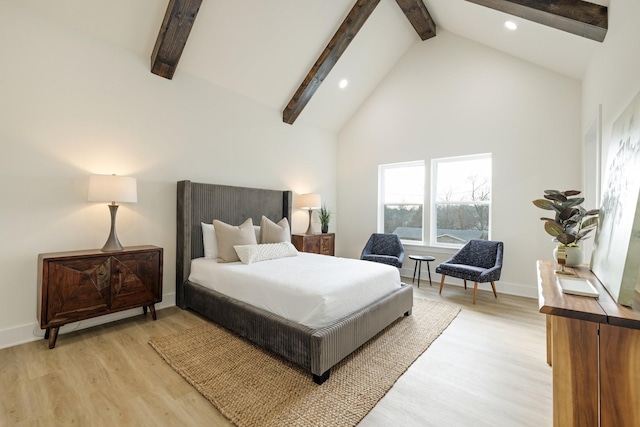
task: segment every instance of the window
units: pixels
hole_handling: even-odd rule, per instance
[[[424,161],[383,165],[379,165],[379,199],[378,232],[397,234],[403,241],[423,242],[424,207],[425,193],[424,194],[425,172]]]
[[[443,246],[460,247],[471,239],[490,240],[490,220],[492,161],[491,154],[478,155],[437,159],[432,160],[431,224],[431,233],[430,243],[434,246]]]

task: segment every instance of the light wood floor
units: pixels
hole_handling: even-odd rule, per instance
[[[48,350],[44,339],[0,351],[0,426],[231,426],[201,395],[165,364],[147,343],[150,338],[189,328],[204,321],[198,315],[173,307],[158,311],[158,321],[140,316],[59,336],[55,350]],[[538,313],[536,300],[500,295],[496,301],[490,292],[479,292],[477,305],[471,305],[472,290],[446,286],[442,298],[438,295],[436,283],[431,289],[427,284],[415,289],[416,296],[459,304],[463,310],[449,327],[409,369],[362,422],[360,426],[547,426],[552,424],[551,370],[545,363],[545,317]]]

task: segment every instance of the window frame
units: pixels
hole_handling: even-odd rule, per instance
[[[492,213],[493,191],[493,158],[492,153],[484,153],[480,154],[466,155],[431,159],[431,177],[430,200],[430,210],[429,245],[433,247],[450,248],[458,249],[465,245],[462,243],[458,244],[450,243],[437,242],[437,205],[477,205],[479,204],[488,206],[487,233],[487,240],[491,240],[492,230]],[[489,159],[491,166],[491,172],[489,177],[490,195],[488,201],[464,201],[440,202],[436,201],[438,181],[437,179],[438,169],[438,165],[444,163],[467,161]]]

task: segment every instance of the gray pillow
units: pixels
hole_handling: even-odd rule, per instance
[[[230,262],[239,261],[239,258],[234,248],[235,245],[253,245],[257,244],[252,218],[248,218],[244,223],[238,226],[233,226],[218,220],[213,221],[214,228],[218,245],[219,262]]]
[[[260,243],[263,244],[272,243],[291,242],[291,236],[290,227],[287,218],[283,218],[276,224],[268,218],[264,216],[262,216],[260,228]]]

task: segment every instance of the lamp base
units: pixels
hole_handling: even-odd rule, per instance
[[[309,219],[308,228],[305,233],[307,235],[311,235],[315,234],[313,229],[312,226],[312,209],[309,209]]]
[[[122,251],[123,247],[120,243],[117,236],[115,223],[116,219],[117,210],[119,206],[117,205],[108,205],[110,210],[111,218],[111,227],[109,236],[106,242],[101,251],[106,252],[118,251]]]

